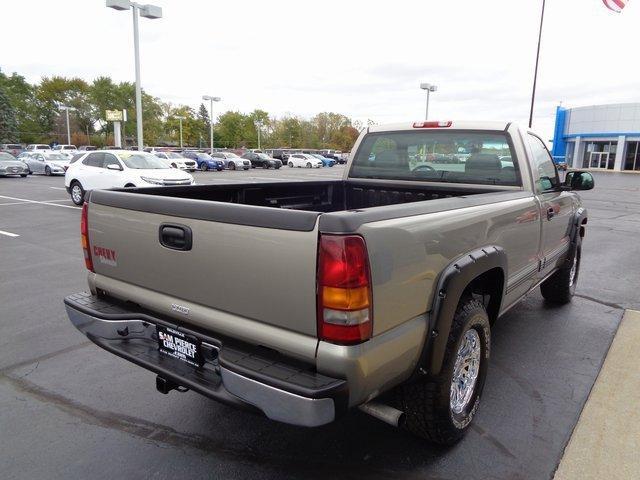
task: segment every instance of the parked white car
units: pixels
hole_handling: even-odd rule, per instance
[[[29,169],[29,173],[34,174],[54,175],[59,174],[64,174],[68,167],[70,161],[69,157],[60,153],[55,153],[50,150],[44,150],[40,151],[23,152],[17,158],[27,164]]]
[[[78,152],[78,148],[74,145],[68,144],[60,144],[53,147],[53,151],[57,153],[61,153],[69,157],[70,158]]]
[[[46,150],[51,150],[50,146],[46,144],[30,144],[26,146],[26,151]]]
[[[322,168],[323,162],[309,154],[302,154],[297,153],[289,156],[287,163],[289,167],[314,168]]]
[[[179,169],[172,168],[163,160],[153,154],[144,152],[124,150],[120,151],[97,151],[89,152],[72,163],[68,169],[65,178],[65,186],[73,202],[77,205],[83,204],[86,191],[98,189],[159,186],[164,185],[191,185],[195,181],[191,175]]]
[[[197,163],[193,160],[186,158],[179,153],[171,152],[162,152],[158,151],[154,153],[157,157],[165,160],[174,168],[179,168],[177,169],[193,172],[197,169]]]

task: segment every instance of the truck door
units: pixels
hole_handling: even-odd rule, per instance
[[[563,260],[569,246],[570,226],[574,208],[571,193],[560,190],[560,179],[555,165],[550,154],[542,140],[529,132],[527,137],[532,156],[532,170],[535,192],[540,204],[541,230],[541,246],[539,255],[541,261],[538,278],[542,279],[549,273]]]

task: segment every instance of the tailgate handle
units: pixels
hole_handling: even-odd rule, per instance
[[[161,224],[159,230],[159,241],[164,247],[176,250],[187,251],[192,249],[192,232],[190,228],[186,226],[174,224]]]

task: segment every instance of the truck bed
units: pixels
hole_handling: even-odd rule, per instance
[[[396,185],[390,187],[388,182],[379,182],[339,181],[253,183],[239,184],[207,185],[128,189],[120,191],[165,197],[212,201],[275,208],[325,213],[454,197],[458,196],[492,192],[489,188],[449,185],[424,185],[400,187]]]

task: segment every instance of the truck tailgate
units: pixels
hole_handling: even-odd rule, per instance
[[[317,225],[310,231],[285,230],[150,213],[94,203],[90,203],[88,223],[95,273],[170,296],[177,305],[182,300],[310,336],[316,337],[316,287]],[[159,232],[161,224],[177,225],[190,228],[192,235],[192,248],[187,251],[174,250],[161,245]],[[158,311],[165,311],[168,305],[157,305]],[[188,318],[176,312],[175,316],[188,322]],[[141,299],[127,298],[135,303]]]

